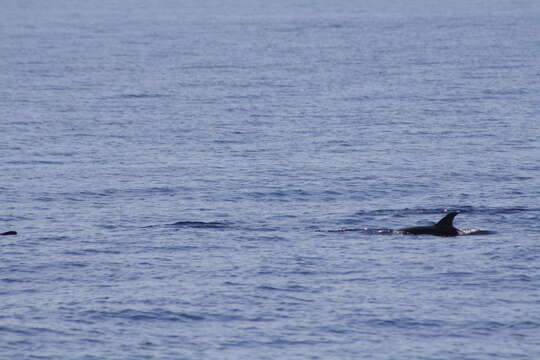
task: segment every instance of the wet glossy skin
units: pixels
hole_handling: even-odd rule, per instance
[[[451,212],[444,217],[436,224],[428,226],[421,226],[411,227],[400,229],[398,231],[409,234],[413,234],[418,235],[423,234],[427,234],[439,236],[455,236],[459,235],[459,230],[453,226],[453,221],[454,217],[459,213],[457,212]]]

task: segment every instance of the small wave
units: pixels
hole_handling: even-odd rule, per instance
[[[428,328],[441,327],[446,325],[445,321],[435,320],[419,320],[407,318],[401,319],[380,319],[366,320],[367,324],[373,327],[384,327],[382,328],[392,327],[405,329],[410,328],[418,329],[419,328]]]
[[[29,280],[25,280],[9,278],[2,278],[1,277],[0,282],[9,283],[21,283],[32,282]]]
[[[70,240],[73,238],[66,236],[52,236],[50,237],[41,237],[36,240],[41,241],[49,241],[47,242],[56,241],[63,241]]]
[[[0,222],[19,221],[33,220],[31,217],[23,216],[7,215],[3,217],[0,217]]]
[[[179,221],[171,224],[167,224],[167,226],[171,227],[182,228],[225,228],[229,226],[230,224],[226,222],[213,222],[193,221]]]
[[[90,255],[96,255],[105,254],[109,255],[110,254],[112,255],[121,254],[121,252],[116,250],[109,250],[89,249],[82,249],[80,250],[70,250],[64,251],[64,254],[67,255],[83,256]]]
[[[144,311],[129,309],[114,311],[94,311],[94,310],[85,312],[85,315],[93,319],[99,320],[112,319],[122,319],[136,321],[179,321],[183,322],[204,320],[204,317],[197,315],[160,309],[149,311]]]
[[[17,335],[28,336],[30,336],[35,335],[32,332],[27,329],[19,327],[13,326],[0,326],[0,334],[2,333],[4,334],[9,333]]]
[[[106,196],[120,194],[173,194],[177,192],[177,189],[168,187],[150,187],[148,188],[136,188],[116,189],[112,188],[104,190],[102,193],[96,193],[101,196],[104,195]]]
[[[526,320],[524,321],[520,321],[511,323],[508,325],[508,328],[516,330],[525,330],[536,329],[540,328],[540,323],[533,321]]]
[[[120,98],[129,99],[144,99],[159,98],[168,97],[169,95],[162,94],[146,93],[133,93],[131,94],[127,94],[119,95]]]
[[[65,163],[60,161],[44,160],[13,160],[11,161],[7,161],[6,164],[11,165],[62,165]]]
[[[257,201],[262,200],[266,201],[289,202],[300,200],[306,200],[312,194],[302,189],[294,189],[290,190],[280,190],[267,192],[255,191],[244,193],[249,198]]]
[[[34,327],[12,326],[7,325],[5,326],[0,326],[0,333],[11,333],[16,335],[31,336],[38,336],[42,335],[46,333],[56,335],[66,335],[66,332],[61,331],[54,329],[43,327]]]
[[[285,292],[292,292],[296,293],[301,292],[311,292],[313,291],[308,288],[300,285],[293,285],[285,287],[277,287],[269,285],[261,285],[256,287],[258,288],[256,289],[268,291]]]
[[[451,271],[449,272],[439,273],[439,275],[447,277],[456,278],[460,278],[472,276],[475,274],[471,272],[451,272]]]

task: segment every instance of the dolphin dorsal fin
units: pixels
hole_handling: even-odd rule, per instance
[[[437,222],[436,226],[442,228],[453,228],[453,221],[454,217],[459,213],[456,211],[454,211],[449,213],[440,220]]]

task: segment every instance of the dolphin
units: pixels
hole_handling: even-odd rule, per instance
[[[0,233],[0,235],[17,235],[17,232],[15,231],[7,231],[9,232]]]
[[[373,229],[365,227],[363,228],[345,228],[334,230],[314,230],[317,232],[326,232],[330,233],[337,232],[362,232],[370,234],[407,234],[420,235],[425,234],[445,237],[449,237],[461,235],[484,235],[497,233],[494,231],[471,228],[473,229],[458,229],[453,226],[453,220],[459,213],[459,211],[453,211],[448,213],[440,220],[436,224],[429,226],[418,226],[399,229],[387,229],[383,228]]]
[[[407,234],[415,234],[413,235],[426,234],[448,237],[452,236],[456,236],[460,234],[460,230],[453,226],[453,220],[455,216],[460,212],[457,211],[450,212],[435,224],[430,226],[422,226],[410,227],[396,230],[396,232]]]

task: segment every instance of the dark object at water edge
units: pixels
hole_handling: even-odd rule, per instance
[[[419,235],[417,234],[429,234],[439,236],[456,236],[460,234],[460,231],[453,226],[453,218],[458,214],[457,210],[449,213],[438,222],[436,224],[429,226],[422,226],[410,227],[396,230],[403,233]]]

